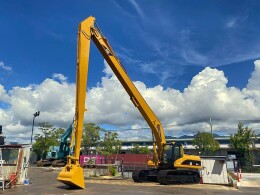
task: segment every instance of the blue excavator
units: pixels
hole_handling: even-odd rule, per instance
[[[74,124],[71,124],[60,138],[60,145],[58,146],[51,146],[48,152],[47,151],[46,159],[38,161],[37,164],[37,166],[47,166],[60,167],[65,165],[67,160],[67,157],[70,153],[70,141],[73,128],[72,125]]]

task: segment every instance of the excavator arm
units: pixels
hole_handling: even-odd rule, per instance
[[[82,131],[84,119],[86,92],[90,46],[90,41],[92,40],[106,61],[109,65],[128,94],[135,107],[137,107],[151,129],[157,145],[154,144],[154,151],[155,155],[154,160],[155,165],[158,165],[159,161],[158,159],[161,159],[163,148],[163,146],[166,142],[163,127],[159,120],[144,99],[127,74],[122,65],[109,44],[107,40],[103,35],[95,23],[95,17],[88,17],[87,19],[80,23],[78,30],[77,64],[76,87],[76,103],[75,116],[73,140],[75,140],[74,151],[74,155],[68,156],[67,164],[60,173],[57,179],[62,182],[70,186],[82,188],[85,188],[84,182],[83,171],[79,164],[80,146],[81,145]]]
[[[155,160],[157,165],[158,161],[158,158],[162,153],[163,146],[166,142],[163,128],[161,123],[152,110],[146,102],[127,74],[120,61],[115,54],[108,42],[94,22],[95,18],[91,17],[87,19],[91,24],[92,22],[91,29],[91,38],[102,55],[111,68],[118,79],[128,94],[130,99],[140,112],[146,121],[152,131],[154,137],[156,142],[158,155]]]

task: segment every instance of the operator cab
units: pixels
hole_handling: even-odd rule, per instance
[[[163,145],[162,159],[160,165],[162,169],[165,169],[174,168],[174,162],[178,159],[183,157],[183,150],[182,145],[174,143],[167,143]]]

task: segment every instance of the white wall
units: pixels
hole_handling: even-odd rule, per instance
[[[208,159],[208,158],[206,159],[202,158],[202,167],[201,174],[203,181],[203,183],[220,184],[228,184],[228,179],[227,172],[226,161],[212,158]]]

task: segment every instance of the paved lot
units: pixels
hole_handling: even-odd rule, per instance
[[[105,195],[113,195],[117,194],[132,195],[140,195],[147,194],[151,195],[156,194],[156,195],[179,194],[237,194],[259,194],[260,188],[249,188],[251,189],[243,188],[238,190],[230,187],[218,185],[205,185],[201,184],[195,185],[175,185],[165,186],[154,183],[134,183],[131,179],[125,180],[115,180],[107,179],[103,180],[97,179],[86,179],[86,189],[82,190],[75,190],[63,185],[63,184],[56,180],[58,172],[52,172],[48,169],[38,168],[30,168],[30,185],[20,186],[11,189],[7,189],[3,192],[1,191],[0,193],[9,194],[24,194],[28,195],[33,194],[72,194]]]

